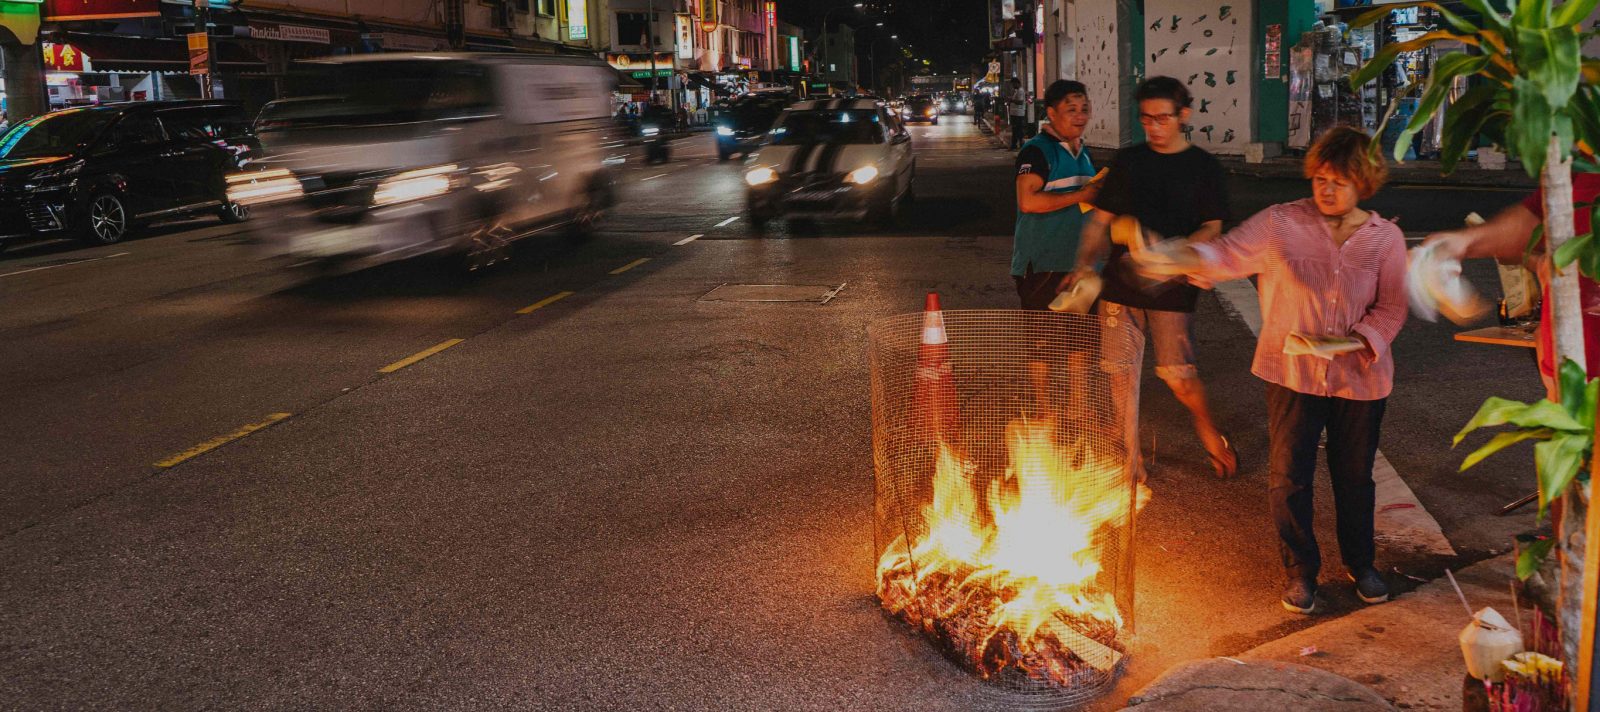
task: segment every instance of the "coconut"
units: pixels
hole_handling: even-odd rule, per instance
[[[1476,679],[1498,682],[1503,678],[1504,672],[1501,662],[1524,650],[1522,635],[1501,614],[1491,607],[1485,607],[1475,614],[1472,622],[1463,628],[1458,637],[1469,674]]]

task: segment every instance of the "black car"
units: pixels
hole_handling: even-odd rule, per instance
[[[97,245],[118,243],[142,222],[211,213],[230,223],[248,219],[247,208],[226,201],[225,176],[239,168],[257,147],[241,103],[218,101],[165,101],[120,103],[55,111],[15,125],[0,138],[0,246],[25,239],[72,236]]]
[[[901,110],[902,120],[908,123],[922,121],[937,125],[939,118],[939,111],[932,97],[925,95],[914,95],[907,99]]]
[[[792,103],[792,95],[787,92],[762,92],[738,98],[716,121],[716,131],[719,160],[725,161],[735,154],[748,155],[759,146],[785,107]]]

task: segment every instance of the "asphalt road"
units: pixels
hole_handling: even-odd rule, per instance
[[[38,243],[0,255],[0,598],[0,709],[398,708],[956,710],[1004,706],[878,610],[873,597],[872,480],[865,327],[876,318],[919,310],[926,290],[940,291],[947,309],[1010,308],[1011,157],[959,120],[915,131],[919,202],[896,229],[781,223],[759,232],[741,220],[740,167],[716,162],[707,137],[684,140],[666,166],[623,165],[624,203],[594,241],[523,244],[510,264],[473,280],[453,279],[422,263],[319,279],[259,259],[242,229],[206,221],[167,225],[115,248]],[[1217,410],[1243,452],[1241,477],[1214,481],[1180,407],[1147,370],[1142,428],[1158,436],[1151,503],[1138,523],[1137,635],[1127,676],[1107,707],[1179,660],[1235,653],[1358,607],[1332,551],[1331,510],[1322,512],[1329,614],[1306,620],[1278,609],[1279,575],[1265,503],[1263,388],[1248,372],[1252,334],[1216,294],[1201,302],[1198,356]],[[1528,351],[1452,342],[1454,327],[1412,321],[1396,345],[1398,376],[1382,449],[1459,555],[1421,555],[1394,541],[1379,551],[1383,566],[1424,580],[1509,547],[1509,536],[1535,527],[1531,510],[1500,519],[1489,512],[1532,488],[1523,449],[1459,475],[1449,438],[1487,395],[1531,399],[1540,393]],[[1515,192],[1405,189],[1382,193],[1370,205],[1418,234],[1516,200]],[[710,302],[698,298],[722,283],[846,286],[828,305]],[[1303,194],[1302,183],[1235,179],[1231,191],[1238,215]],[[440,346],[432,356],[384,373],[383,368]],[[243,436],[200,453],[208,440]]]

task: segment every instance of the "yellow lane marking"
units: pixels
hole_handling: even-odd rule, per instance
[[[464,339],[457,338],[448,340],[416,354],[379,369],[379,373],[392,373],[416,363],[463,342]]]
[[[233,432],[213,438],[194,447],[160,461],[153,465],[158,468],[170,468],[188,460],[218,448],[233,441],[240,439],[290,417],[292,413],[272,413],[263,421],[244,426]]]
[[[573,296],[576,292],[568,291],[563,291],[546,298],[524,308],[517,310],[517,314],[525,315],[549,305],[567,297]]]
[[[649,261],[652,258],[640,258],[629,263],[610,272],[611,275],[619,275],[643,264]]]

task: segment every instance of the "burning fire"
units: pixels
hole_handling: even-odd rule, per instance
[[[1150,492],[1140,484],[1136,504],[1121,465],[1088,449],[1059,444],[1051,420],[1020,418],[1010,423],[1004,432],[1009,464],[1005,474],[982,489],[977,481],[977,467],[944,442],[939,443],[931,500],[921,511],[921,537],[909,542],[904,533],[888,546],[877,565],[878,595],[884,608],[933,636],[988,679],[1011,669],[1035,681],[1064,687],[1073,685],[1077,675],[1101,675],[1113,671],[1124,653],[1116,639],[1124,623],[1108,582],[1100,582],[1106,546],[1127,519],[1129,506],[1142,507]]]

